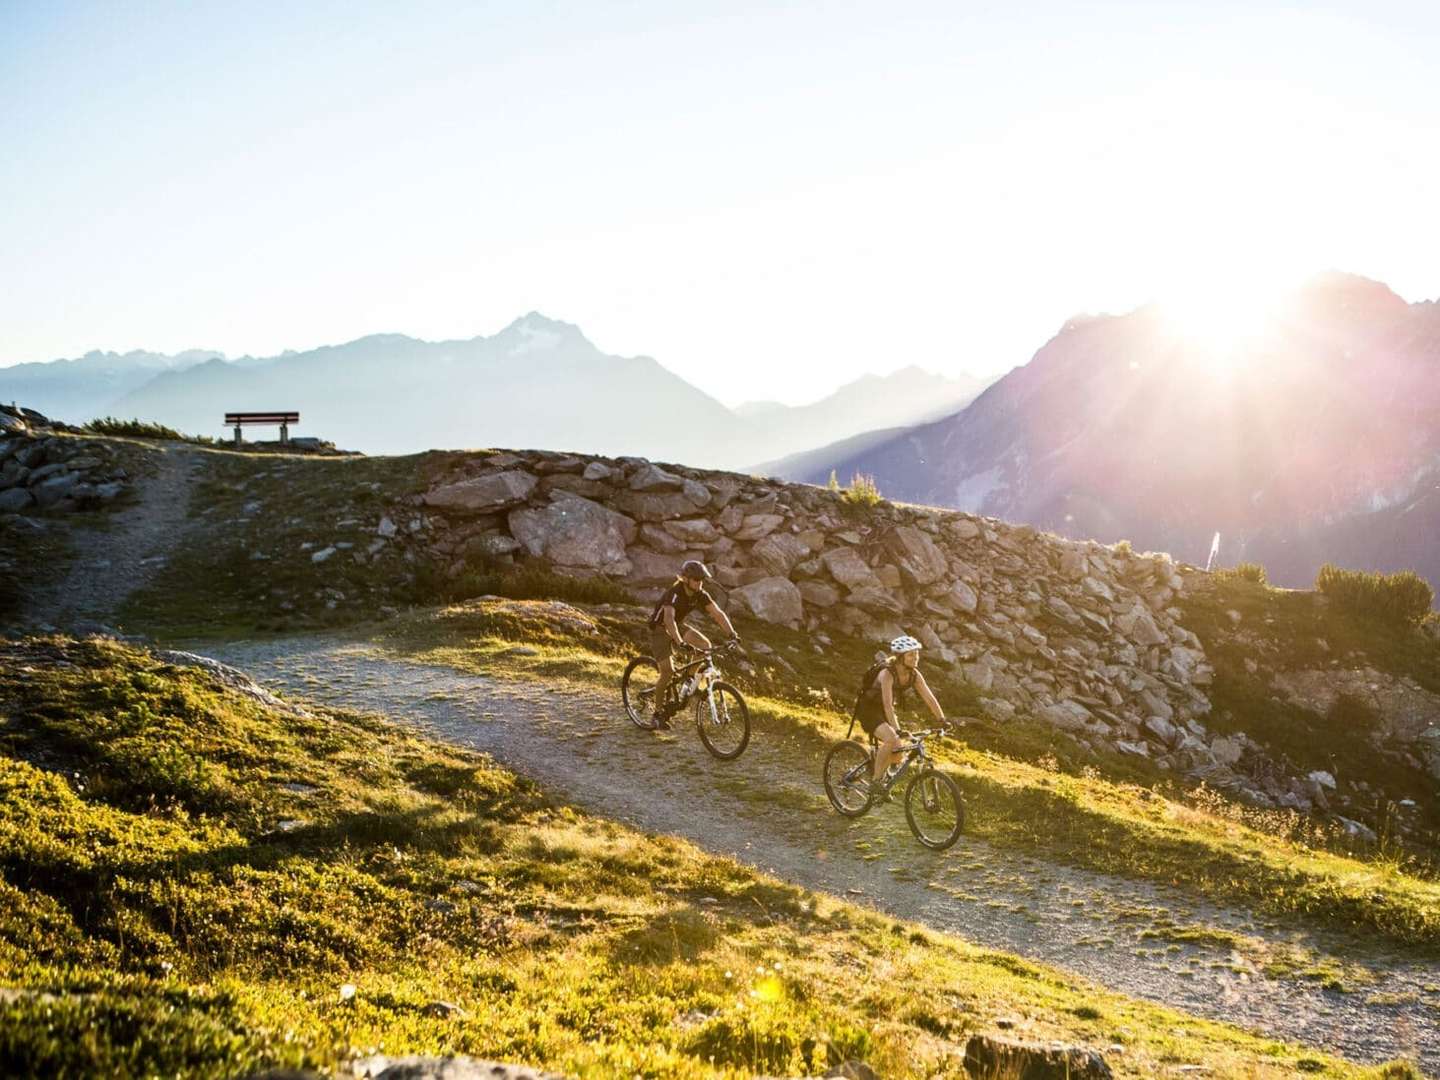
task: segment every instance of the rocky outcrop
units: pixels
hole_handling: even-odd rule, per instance
[[[71,428],[53,424],[32,410],[16,410],[6,406],[0,416],[7,422],[0,426],[0,513],[66,512],[79,509],[97,509],[113,502],[129,489],[131,477],[108,442],[70,437]]]

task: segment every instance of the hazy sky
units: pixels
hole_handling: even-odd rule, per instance
[[[271,353],[392,331],[433,339],[489,334],[531,308],[578,324],[606,352],[649,355],[722,399],[809,400],[850,377],[916,362],[933,370],[993,372],[1024,362],[1073,312],[1127,309],[1165,294],[1281,285],[1330,266],[1382,279],[1411,301],[1440,296],[1440,11],[1435,4],[1115,3],[545,3],[82,3],[0,1],[0,364],[76,355],[93,348]]]

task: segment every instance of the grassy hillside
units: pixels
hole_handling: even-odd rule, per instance
[[[369,1051],[485,1054],[594,1076],[703,1076],[810,1071],[839,1056],[863,1056],[888,1076],[957,1075],[964,1035],[1011,1016],[1030,1034],[1101,1045],[1120,1075],[1153,1076],[1168,1064],[1197,1064],[1218,1075],[1412,1076],[1405,1066],[1369,1071],[1085,986],[1056,972],[785,885],[669,838],[647,836],[556,804],[486,759],[430,745],[360,716],[270,707],[211,679],[115,643],[50,638],[0,643],[0,973],[0,1067],[6,1075],[231,1076],[271,1064],[330,1068]]]

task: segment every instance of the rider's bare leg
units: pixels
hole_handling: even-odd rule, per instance
[[[659,676],[656,686],[652,707],[657,712],[663,705],[667,688],[672,678],[673,672],[673,665],[672,658],[668,656],[657,660]]]
[[[873,778],[878,781],[891,766],[902,757],[902,744],[895,729],[889,723],[882,723],[876,727],[875,736],[878,745],[874,757],[874,767]]]

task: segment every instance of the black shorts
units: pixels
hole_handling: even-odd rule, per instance
[[[669,658],[677,645],[664,628],[651,627],[650,632],[650,645],[651,653],[657,664]]]
[[[862,706],[857,715],[858,722],[866,734],[873,738],[878,727],[883,724],[888,723],[881,708],[877,706],[872,708],[866,708]]]

